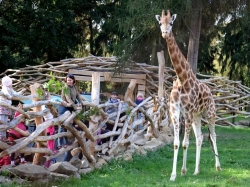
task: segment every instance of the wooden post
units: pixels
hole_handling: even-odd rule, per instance
[[[163,84],[164,86],[164,77],[165,63],[164,52],[162,51],[160,52],[157,53],[157,54],[159,66],[159,70],[158,74],[159,78],[159,86],[158,93],[159,101],[163,96],[164,98],[164,89]]]
[[[33,160],[33,164],[37,165],[40,164],[40,158],[44,156],[44,154],[40,153],[35,153]],[[37,90],[40,86],[40,84],[36,83],[35,84],[30,86],[30,88],[31,94],[37,95],[35,94],[37,94]],[[43,123],[43,118],[41,117],[36,117],[35,120],[36,127],[37,126],[42,123]],[[42,110],[41,106],[37,106],[33,108],[33,110],[34,112],[38,112],[42,111]],[[37,148],[43,148],[42,143],[38,142],[37,143]],[[46,134],[44,130],[40,135],[43,136],[47,135]],[[34,102],[39,101],[37,100],[39,99],[35,98],[31,100]]]
[[[92,72],[92,85],[91,98],[91,102],[97,105],[99,104],[100,94],[100,72]]]
[[[100,94],[100,72],[92,72],[92,86],[91,97],[91,101],[92,103],[97,105],[99,104]],[[91,121],[89,122],[89,126],[92,132],[92,133],[96,131],[98,127],[98,123],[92,123],[98,121],[98,116],[93,116]],[[96,141],[94,141],[90,147],[90,154],[94,156],[95,156],[95,151]]]
[[[125,94],[124,101],[132,100],[132,97],[134,89],[136,85],[136,79],[131,79],[130,83]]]

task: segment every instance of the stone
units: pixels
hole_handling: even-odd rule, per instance
[[[67,175],[74,175],[74,171],[75,172],[79,170],[74,166],[71,164],[67,162],[58,162],[54,164],[53,164],[49,167],[49,171],[52,172],[54,172]]]
[[[93,172],[93,168],[84,168],[86,169],[81,169],[78,171],[80,175],[81,174],[87,174],[91,172],[92,170]]]
[[[107,163],[104,159],[100,158],[96,161],[98,162],[95,164],[95,168],[100,169],[102,166],[107,164]]]
[[[82,161],[82,164],[81,169],[89,168],[90,166],[90,165],[87,159],[86,159]]]
[[[238,122],[240,124],[238,125],[247,126],[249,127],[250,125],[250,121],[248,120],[241,120]]]
[[[132,161],[133,160],[132,153],[128,152],[126,152],[123,157],[125,161]]]
[[[142,146],[146,144],[147,140],[145,139],[139,139],[133,142],[133,143],[137,145]]]
[[[76,171],[73,175],[74,178],[77,179],[81,179],[81,177],[79,173],[77,172]]]
[[[51,176],[55,178],[69,179],[70,177],[70,176],[63,174],[52,172],[51,171]]]
[[[139,154],[146,155],[147,154],[147,150],[146,152],[145,150],[141,145],[140,148],[139,146],[137,150],[136,148],[136,154],[141,155]]]
[[[168,145],[173,143],[174,138],[172,134],[169,134],[165,132],[161,132],[159,136],[159,141],[160,139],[163,143],[168,144]]]
[[[12,182],[13,181],[9,178],[4,176],[0,176],[0,182],[0,186],[3,186],[1,184],[8,185],[6,184],[11,184]],[[19,183],[17,184],[22,184],[20,183]]]
[[[146,151],[155,151],[160,148],[164,147],[165,144],[160,140],[158,139],[152,138],[152,140],[147,142],[143,147]]]
[[[9,169],[10,172],[22,178],[25,178],[32,181],[36,181],[40,179],[51,179],[51,175],[49,170],[46,167],[37,165],[29,164],[22,164],[15,167]]]
[[[113,157],[105,155],[100,155],[100,158],[104,159],[106,162],[110,162],[113,158]]]
[[[73,157],[70,161],[69,163],[71,164],[79,170],[80,168],[81,170],[82,164],[84,161],[82,161],[78,158],[77,157]]]

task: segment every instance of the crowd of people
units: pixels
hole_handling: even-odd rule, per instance
[[[58,108],[58,114],[61,115],[67,111],[71,112],[73,111],[82,110],[83,104],[80,94],[76,86],[76,81],[74,75],[68,74],[65,78],[65,85],[66,89],[62,89],[61,96],[62,101],[60,106]],[[0,101],[11,106],[12,102],[11,97],[21,95],[27,90],[25,88],[18,92],[14,91],[12,87],[12,80],[9,76],[2,77],[2,93],[4,93],[4,96],[0,96]],[[107,106],[105,111],[108,115],[117,112],[118,112],[118,104],[121,103],[123,108],[127,108],[127,104],[118,98],[118,93],[114,91],[111,93],[111,97],[106,102]],[[73,143],[66,137],[61,137],[56,140],[47,140],[47,148],[51,150],[55,153],[57,153],[59,148],[66,148]],[[9,145],[15,145],[15,140],[23,137],[23,135],[11,128],[8,132],[4,131],[0,131],[0,141],[8,142]],[[11,155],[8,155],[0,159],[0,166],[11,164],[13,167],[17,164],[21,164],[26,163],[25,159],[24,154],[20,154],[20,159],[16,162],[16,154],[12,153]],[[12,114],[12,110],[4,106],[0,106],[0,118],[1,124],[7,124],[9,119]],[[115,124],[111,123],[106,123],[102,128],[98,134],[103,134],[113,130]],[[15,127],[27,132],[27,127],[25,123],[25,119],[21,119],[23,120]],[[47,136],[51,136],[55,134],[55,126],[51,126],[46,129]],[[138,106],[143,100],[143,93],[138,92],[135,102]],[[64,161],[69,161],[72,157],[71,152],[67,151],[64,156]],[[49,112],[43,117],[45,122],[46,121],[53,119],[53,115]],[[105,138],[100,140],[97,140],[97,144],[101,144],[109,141],[109,138]],[[58,132],[59,133],[68,131],[64,127],[60,126]],[[45,167],[50,167],[51,160],[44,162]],[[50,93],[46,91],[45,93],[48,100],[51,98]],[[15,111],[14,118],[19,117],[20,113]],[[141,119],[142,114],[139,111],[136,118]],[[77,128],[77,127],[73,120],[69,123],[73,126]],[[22,110],[22,104],[23,103],[19,102],[18,107]],[[110,120],[115,121],[117,116],[113,116]],[[42,110],[46,110],[46,105],[42,106]],[[84,155],[80,154],[79,153],[80,160]],[[141,129],[143,125],[139,125],[139,129]],[[120,116],[125,115],[124,111]],[[114,139],[118,138],[116,136]],[[113,104],[115,105],[108,105]]]

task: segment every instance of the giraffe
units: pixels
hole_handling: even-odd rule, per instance
[[[215,123],[215,118],[216,114],[215,107],[215,103],[211,92],[208,86],[198,80],[193,72],[189,63],[184,56],[178,47],[175,40],[172,30],[173,23],[176,18],[176,14],[171,16],[169,11],[162,10],[162,16],[158,15],[155,16],[160,25],[162,36],[166,41],[169,54],[171,61],[177,76],[177,81],[174,81],[172,90],[170,96],[170,106],[169,111],[171,120],[174,127],[174,151],[173,166],[171,175],[170,180],[173,181],[176,179],[176,174],[177,160],[180,143],[179,136],[179,127],[180,123],[179,119],[181,114],[182,114],[185,120],[185,131],[183,140],[182,144],[183,150],[183,163],[181,173],[183,176],[187,170],[186,166],[187,152],[189,144],[189,135],[192,126],[196,139],[196,161],[194,175],[199,174],[200,170],[200,154],[203,138],[201,130],[201,117],[204,116],[208,123],[209,134],[215,156],[215,165],[217,170],[220,171],[221,170],[216,142]]]

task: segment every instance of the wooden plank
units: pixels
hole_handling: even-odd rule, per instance
[[[111,82],[129,82],[133,79],[116,78],[111,78]],[[136,79],[136,82],[139,84],[144,84],[147,82],[144,80]]]
[[[69,73],[75,75],[87,75],[92,76],[92,72],[94,71],[81,70],[73,69],[69,69]],[[100,72],[100,76],[103,76],[102,72],[101,74]]]
[[[85,81],[92,81],[92,76],[78,76],[76,75],[74,76],[76,80]],[[100,76],[100,81],[102,81],[102,79]]]
[[[138,91],[145,91],[145,85],[140,85],[139,83],[138,87]]]
[[[145,81],[146,77],[146,74],[129,74],[125,73],[119,74],[114,74],[111,72],[100,72],[100,76],[103,77],[105,76],[103,75],[109,73],[113,74],[112,77],[117,78],[123,78],[138,79],[144,79]],[[92,72],[96,72],[94,71],[81,70],[73,69],[69,69],[69,73],[75,75],[77,75],[92,76]]]
[[[92,81],[92,77],[90,76],[79,76],[75,75],[75,79],[77,80],[84,81]],[[133,79],[125,78],[111,78],[111,81],[109,82],[129,82]],[[144,80],[136,79],[136,80],[138,84],[142,84],[145,85],[146,81]],[[100,77],[100,81],[102,82],[106,82],[105,81],[107,82],[105,79],[104,77]]]
[[[105,72],[104,75],[104,80],[107,81],[111,81],[112,73],[110,72]]]
[[[124,74],[126,73],[122,74],[113,76],[116,77],[129,78],[134,79],[144,79],[145,81],[146,77],[146,74]]]

